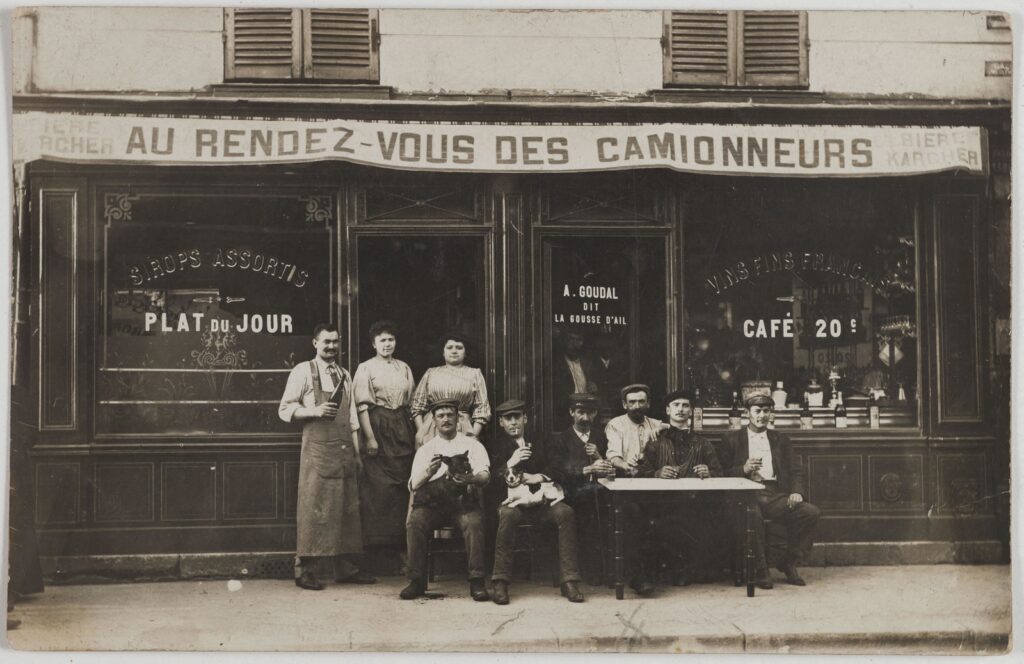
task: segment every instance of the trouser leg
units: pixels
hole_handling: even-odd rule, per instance
[[[426,580],[427,553],[429,545],[429,541],[433,531],[442,520],[442,514],[430,507],[413,507],[407,522],[406,533],[408,565],[408,579],[413,580]]]
[[[315,573],[316,566],[319,559],[317,556],[296,556],[294,564],[294,578],[299,579],[304,571]]]
[[[353,576],[360,571],[360,567],[348,559],[348,554],[339,554],[332,557],[332,562],[335,580],[343,580]]]
[[[537,507],[539,520],[546,523],[554,524],[558,530],[558,550],[560,570],[560,583],[565,583],[571,581],[580,581],[577,556],[577,543],[575,514],[572,507],[561,501],[553,505]]]
[[[485,565],[484,552],[485,548],[484,535],[484,524],[483,515],[480,509],[461,513],[458,518],[458,525],[461,530],[466,549],[468,573],[468,579],[482,579],[485,575]]]
[[[492,580],[510,582],[514,559],[516,531],[523,518],[521,509],[513,507],[501,506],[498,510],[498,526],[495,545],[495,557],[492,576]]]
[[[650,575],[651,557],[649,516],[645,505],[637,500],[623,500],[622,507],[624,526],[624,549],[626,578],[635,580],[645,578]]]
[[[820,510],[815,505],[805,502],[795,505],[792,509],[787,506],[788,496],[779,493],[777,498],[768,502],[762,509],[765,517],[781,523],[787,529],[787,544],[786,557],[783,563],[793,563],[800,562],[804,556],[808,554],[813,543],[813,537],[820,515]]]

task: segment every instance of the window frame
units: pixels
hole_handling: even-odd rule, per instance
[[[274,65],[256,65],[240,66],[236,61],[236,8],[225,8],[223,33],[224,45],[224,82],[280,82],[311,83],[378,83],[380,66],[379,49],[380,44],[379,11],[375,9],[358,10],[367,12],[369,64],[365,67],[346,67],[316,64],[314,59],[312,34],[313,12],[330,10],[326,8],[286,8],[291,10],[291,62],[284,74],[285,65],[281,65],[272,72],[259,72],[260,68],[268,69]],[[357,11],[357,7],[338,11]]]
[[[748,15],[769,13],[756,11],[741,11],[737,10],[704,12],[665,10],[663,14],[663,30],[662,39],[663,84],[667,87],[765,88],[807,88],[809,84],[809,44],[806,11],[797,11],[798,31],[797,43],[798,49],[798,69],[796,73],[776,74],[748,73],[745,67],[744,32]],[[722,14],[726,20],[726,69],[725,73],[685,74],[673,71],[673,17],[678,14]]]

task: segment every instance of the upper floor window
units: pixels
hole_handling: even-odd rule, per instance
[[[664,81],[669,85],[752,87],[805,87],[808,83],[808,56],[806,13],[798,11],[707,11],[666,11],[664,15]]]
[[[225,56],[227,80],[262,79],[328,80],[376,82],[379,77],[377,10],[349,9],[238,8],[225,10],[226,49]]]

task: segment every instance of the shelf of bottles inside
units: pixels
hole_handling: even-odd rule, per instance
[[[840,376],[834,369],[829,375],[829,399],[824,398],[825,390],[813,380],[805,389],[801,403],[793,402],[780,380],[770,393],[775,404],[770,420],[769,428],[788,429],[872,429],[913,426],[915,422],[914,404],[906,399],[905,390],[900,386],[896,399],[891,400],[872,392],[866,397],[860,396],[845,399],[839,387]],[[742,404],[741,391],[734,391],[731,406],[706,405],[701,401],[699,387],[696,392],[692,420],[693,430],[719,430],[738,429],[748,425],[746,411]],[[771,383],[753,385],[745,384],[744,389],[752,388],[768,394]]]

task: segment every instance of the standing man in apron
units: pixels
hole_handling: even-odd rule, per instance
[[[354,434],[359,426],[348,372],[337,365],[340,337],[336,326],[320,324],[313,330],[314,359],[297,365],[291,371],[279,408],[279,415],[285,422],[300,421],[303,427],[298,484],[295,582],[301,589],[322,590],[323,586],[316,578],[314,570],[317,559],[326,556],[332,557],[335,580],[340,583],[370,584],[377,579],[359,568],[345,556],[363,553],[363,540],[359,501],[358,480],[360,461]]]

